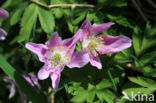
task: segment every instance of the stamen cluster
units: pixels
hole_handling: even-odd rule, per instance
[[[70,60],[70,56],[71,54],[70,49],[66,48],[68,47],[62,46],[56,46],[51,48],[47,51],[46,58],[47,56],[47,61],[50,67],[61,68],[65,66]]]

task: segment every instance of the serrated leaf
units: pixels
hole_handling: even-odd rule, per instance
[[[73,24],[76,25],[77,25],[85,18],[85,14],[84,13],[80,15],[80,16],[73,20]]]
[[[140,41],[141,43],[139,36],[138,36],[135,34],[133,34],[132,38],[134,50],[135,50],[136,55],[138,55],[140,51],[140,45],[141,47]]]
[[[87,103],[93,103],[94,97],[95,97],[96,89],[94,85],[90,84],[88,84],[88,90],[87,99]]]
[[[113,103],[114,101],[115,96],[111,91],[107,90],[100,90],[96,92],[97,96],[100,100],[101,102],[106,101],[108,103]]]
[[[78,103],[84,103],[85,99],[86,101],[87,95],[87,91],[85,90],[81,90],[77,91],[76,95],[70,100],[75,103],[75,102]]]
[[[112,21],[113,21],[119,24],[120,25],[125,26],[123,27],[128,27],[132,29],[133,29],[133,27],[130,22],[126,17],[120,16],[114,16],[109,14],[105,15]]]
[[[150,66],[147,66],[143,68],[144,71],[143,72],[145,76],[154,77],[156,77],[156,70],[154,69]]]
[[[21,23],[21,25],[20,34],[18,38],[18,42],[23,42],[21,41],[27,40],[27,42],[30,37],[33,26],[37,18],[37,14],[38,10],[37,6],[34,4],[30,4],[26,9],[23,16]]]
[[[132,95],[133,94],[147,94],[147,95],[152,93],[156,90],[148,88],[147,88],[130,88],[123,90],[130,98]]]
[[[10,24],[11,26],[16,24],[20,19],[20,15],[21,16],[25,6],[27,3],[23,2],[25,3],[22,3],[20,7],[16,10],[10,20]]]
[[[149,52],[143,55],[140,59],[141,62],[145,65],[149,64],[147,63],[152,63],[155,59],[156,61],[156,51],[151,51],[153,52]]]
[[[101,89],[108,88],[113,86],[112,82],[106,79],[101,80],[96,86],[96,89],[99,89],[97,90]]]
[[[155,89],[156,91],[156,82],[153,80],[147,78],[141,77],[136,77],[138,78],[133,77],[129,77],[129,80],[135,83],[144,87],[151,88],[151,89]]]
[[[52,11],[48,10],[42,8],[38,8],[38,13],[41,26],[44,31],[49,34],[53,32],[55,26],[55,22],[54,17],[51,12]]]

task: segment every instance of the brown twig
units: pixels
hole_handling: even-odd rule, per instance
[[[146,0],[151,6],[152,7],[155,9],[156,9],[156,4],[151,0]]]
[[[144,14],[139,6],[136,2],[136,0],[131,0],[135,7],[138,11],[142,17],[145,22],[148,22],[148,20]]]
[[[86,4],[62,4],[50,5],[46,5],[41,3],[41,2],[34,0],[29,0],[37,4],[46,8],[50,8],[48,9],[59,7],[73,7],[71,8],[79,7],[83,7],[94,8],[95,6],[94,5]]]

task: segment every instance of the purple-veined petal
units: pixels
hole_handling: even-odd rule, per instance
[[[90,29],[91,25],[90,21],[86,20],[82,23],[81,28],[82,29]]]
[[[84,52],[74,52],[70,61],[67,65],[69,68],[73,68],[76,67],[80,68],[86,65],[89,61],[89,57],[88,53]]]
[[[54,33],[53,33],[50,39],[44,44],[48,45],[46,46],[50,48],[54,46],[58,46],[62,45],[62,41],[61,36],[60,38],[57,32],[56,32]]]
[[[77,41],[74,42],[73,40],[75,39],[72,38],[67,39],[63,40],[63,46],[68,47],[68,49],[74,49],[75,47],[75,45]]]
[[[7,11],[1,8],[0,9],[0,18],[7,18],[9,14],[8,13]]]
[[[52,86],[55,91],[57,90],[59,85],[61,74],[61,72],[54,72],[50,74],[50,75],[52,82]]]
[[[26,43],[26,48],[37,54],[40,60],[40,61],[45,62],[45,56],[47,49],[47,47],[46,46],[42,44],[38,44],[32,43],[28,42],[30,43]]]
[[[102,69],[102,65],[100,60],[98,56],[89,55],[90,59],[90,61],[91,65],[97,67],[98,69]]]
[[[76,44],[77,41],[80,40],[82,32],[82,30],[80,28],[75,35],[71,38],[63,40],[63,45],[68,47],[70,49],[74,48]]]
[[[90,22],[87,20],[85,20],[81,26],[80,30],[81,29],[82,30],[81,33],[81,37],[83,37],[91,34],[90,30],[92,26]]]
[[[65,43],[69,46],[67,47],[71,48],[75,45],[77,41],[82,39],[84,37],[90,34],[90,29],[91,25],[89,21],[87,20],[85,20],[81,26],[81,27],[71,39],[69,39],[65,40]]]
[[[13,97],[15,95],[16,91],[16,85],[15,84],[11,84],[10,90],[9,99]]]
[[[48,65],[45,64],[39,71],[38,74],[38,78],[41,80],[47,79],[49,76],[51,72],[51,69],[49,69]]]
[[[110,22],[102,24],[93,24],[90,30],[91,32],[91,34],[95,35],[104,31],[110,28],[114,23]]]
[[[5,40],[6,36],[7,36],[7,32],[5,31],[1,28],[0,29],[0,40]]]
[[[102,35],[102,37],[104,40],[103,41],[105,46],[106,47],[102,49],[98,52],[101,54],[115,53],[123,50],[130,47],[132,44],[132,40],[129,38],[125,36],[116,36]]]

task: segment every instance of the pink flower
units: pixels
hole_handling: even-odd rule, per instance
[[[9,15],[7,11],[1,8],[0,9],[0,18],[4,18],[3,19],[8,17],[8,15]],[[0,40],[5,40],[6,35],[7,37],[7,32],[6,32],[2,29],[0,27]]]
[[[40,61],[45,63],[43,67],[42,67],[38,73],[38,78],[41,80],[43,80],[49,77],[50,75],[52,82],[52,87],[53,87],[55,91],[58,87],[61,75],[61,73],[65,66],[66,65],[70,68],[77,67],[81,67],[88,63],[88,60],[89,58],[87,54],[82,52],[74,52],[75,46],[75,42],[76,44],[75,38],[72,38],[64,40],[61,39],[56,32],[55,32],[48,41],[44,44],[27,43],[25,47],[32,51],[38,55]]]
[[[125,36],[117,36],[101,35],[97,35],[100,33],[106,30],[114,24],[115,23],[110,22],[103,24],[95,24],[91,25],[91,23],[87,20],[85,20],[82,25],[80,29],[78,31],[74,37],[75,38],[80,39],[81,43],[82,49],[83,52],[87,52],[89,56],[89,60],[92,66],[94,66],[98,68],[98,69],[102,69],[102,65],[100,60],[98,56],[98,54],[103,55],[101,54],[106,54],[119,52],[125,49],[130,47],[132,43],[131,39]]]

